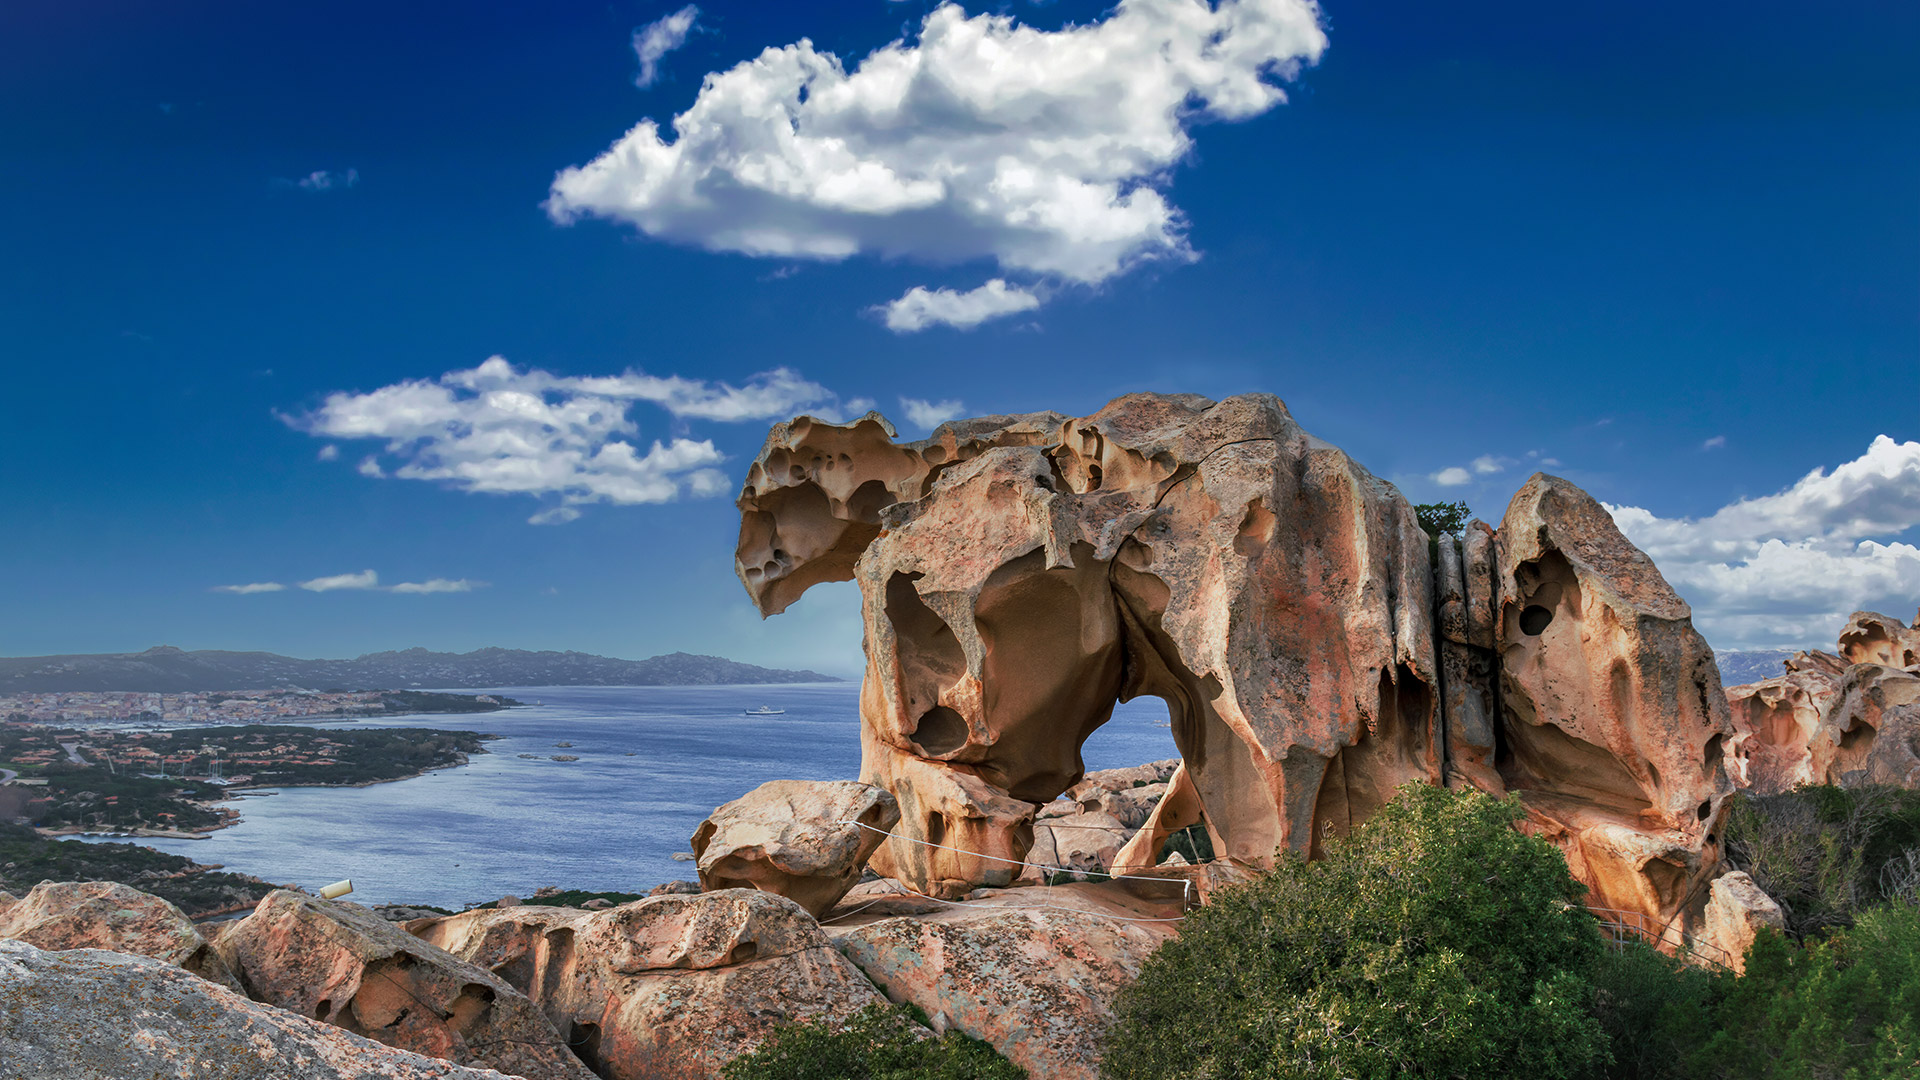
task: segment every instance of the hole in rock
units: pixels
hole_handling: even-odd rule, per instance
[[[314,1015],[315,1019],[324,1021],[328,1019],[332,1005],[330,999],[321,999],[316,1005]]]
[[[880,521],[880,512],[896,500],[883,482],[877,479],[864,482],[848,499],[846,505],[848,513],[855,519],[868,524],[878,525]]]
[[[1701,802],[1697,810],[1697,819],[1704,822],[1711,816],[1712,810],[1712,805],[1710,800]]]
[[[937,705],[921,715],[912,738],[926,755],[937,756],[957,750],[967,742],[968,732],[966,722],[955,710],[943,705]]]
[[[595,1074],[604,1077],[608,1075],[601,1049],[602,1038],[600,1026],[596,1024],[573,1021],[569,1023],[566,1039],[569,1049]]]
[[[1553,621],[1554,614],[1550,609],[1537,605],[1529,605],[1520,613],[1519,626],[1523,635],[1536,636],[1543,632]]]
[[[1087,771],[1137,766],[1158,760],[1175,759],[1181,757],[1172,735],[1170,711],[1165,701],[1157,696],[1144,696],[1114,706],[1111,718],[1088,737],[1081,746],[1081,755]]]

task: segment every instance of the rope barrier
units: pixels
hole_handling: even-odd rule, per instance
[[[1192,904],[1192,879],[1126,874],[1115,874],[1042,864],[993,856],[900,834],[851,819],[841,819],[838,824],[855,826],[891,838],[897,838],[932,848],[954,852],[995,862],[1056,873],[1076,874],[1100,873],[1105,880],[1131,880],[1164,883],[1177,881],[1182,885],[1182,906]],[[1052,910],[1073,911],[1085,914],[1099,914],[1078,909],[1046,905],[1002,905],[993,905],[1005,910]],[[972,906],[969,902],[948,901],[912,890],[896,880],[894,884],[911,895],[942,904],[959,907]],[[1112,919],[1134,922],[1182,922],[1185,917],[1157,919],[1105,915]],[[1049,889],[1053,885],[1043,877],[1043,882]]]

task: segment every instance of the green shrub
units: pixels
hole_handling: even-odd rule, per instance
[[[876,1005],[864,1009],[843,1026],[801,1022],[782,1027],[756,1049],[729,1062],[723,1069],[724,1080],[1024,1080],[1026,1072],[1000,1056],[989,1045],[952,1030],[942,1037],[929,1037],[917,1021],[926,1018],[910,1006],[883,1007]]]
[[[1551,1079],[1584,1076],[1606,1059],[1608,1036],[1590,1011],[1594,991],[1587,978],[1605,947],[1557,848],[1512,828],[1521,812],[1517,801],[1411,783],[1347,839],[1333,842],[1319,863],[1283,852],[1274,870],[1256,882],[1218,894],[1146,962],[1138,981],[1119,996],[1117,1024],[1103,1046],[1102,1073],[1111,1080],[1275,1078],[1378,1080],[1431,1077]]]
[[[1696,1051],[1694,1075],[1704,1080],[1906,1080],[1920,1075],[1920,907],[1894,902],[1860,913],[1854,926],[1822,941],[1797,944],[1776,933],[1764,933],[1748,952],[1745,977],[1717,977],[1716,1033]]]
[[[1691,1080],[1691,1056],[1713,1034],[1714,977],[1700,967],[1688,966],[1642,942],[1627,942],[1604,951],[1589,974],[1594,987],[1592,1011],[1608,1038],[1612,1063],[1605,1073],[1608,1080]]]

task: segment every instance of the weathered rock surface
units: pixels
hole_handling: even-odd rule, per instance
[[[423,942],[369,910],[350,903],[326,901],[280,889],[266,896],[251,915],[230,925],[214,942],[215,950],[240,979],[249,997],[405,1050],[539,1080],[592,1080],[542,1013],[525,995],[493,974]]]
[[[1920,674],[1872,663],[1859,663],[1852,666],[1836,687],[1836,696],[1810,746],[1810,756],[1821,768],[1824,782],[1850,786],[1863,783],[1895,785],[1908,788],[1920,787]]]
[[[1726,964],[1737,972],[1743,972],[1745,954],[1763,926],[1784,931],[1785,921],[1783,910],[1745,872],[1734,871],[1712,881],[1702,931],[1697,937],[1712,949],[1707,959]]]
[[[1148,867],[1171,830],[1204,821],[1218,858],[1257,869],[1285,847],[1308,853],[1362,821],[1409,780],[1520,792],[1534,829],[1558,842],[1597,902],[1668,921],[1698,895],[1719,858],[1716,837],[1733,730],[1711,651],[1691,626],[1690,611],[1598,503],[1566,481],[1536,475],[1515,498],[1497,534],[1481,522],[1436,542],[1438,577],[1428,563],[1428,539],[1401,493],[1300,428],[1277,398],[1131,394],[1082,419],[1043,413],[955,422],[904,445],[877,413],[842,427],[803,417],[774,427],[740,494],[739,576],[763,614],[777,613],[815,582],[854,579],[862,590],[867,667],[861,700],[864,781],[891,790],[902,809],[898,835],[873,854],[873,869],[944,899],[1013,881],[1035,842],[1035,810],[1063,793],[1130,826],[1139,816],[1115,785],[1084,786],[1080,746],[1119,702],[1147,694],[1165,699],[1184,769],[1115,858],[1117,866]]]
[[[10,1080],[256,1080],[510,1080],[506,1076],[392,1048],[289,1012],[257,1003],[161,960],[100,950],[44,951],[22,941],[0,941],[0,1071]]]
[[[999,891],[980,904],[919,917],[886,919],[832,930],[834,944],[894,1000],[914,1003],[929,1015],[937,1031],[954,1028],[984,1040],[1038,1079],[1089,1080],[1097,1075],[1097,1042],[1112,1020],[1114,996],[1137,977],[1141,964],[1178,923],[1121,920],[1177,918],[1179,907],[1140,902],[1113,883]]]
[[[1826,762],[1816,762],[1810,749],[1827,713],[1839,695],[1839,679],[1822,669],[1793,670],[1781,676],[1726,689],[1736,735],[1730,743],[1730,772],[1735,783],[1761,794],[1776,794],[1803,784],[1823,782]]]
[[[1920,666],[1920,628],[1909,627],[1898,619],[1875,612],[1861,611],[1854,613],[1839,635],[1838,652],[1850,664],[1872,664],[1900,668]]]
[[[1259,866],[1280,846],[1309,848],[1322,821],[1343,832],[1405,780],[1441,778],[1425,536],[1404,498],[1339,452],[1307,436],[1274,397],[1130,395],[1081,420],[1048,413],[950,423],[926,441],[898,446],[877,416],[839,427],[804,418],[775,427],[741,494],[740,577],[764,613],[776,613],[816,581],[858,579],[863,593],[869,666],[862,693],[863,780],[889,789],[900,800],[902,836],[875,854],[876,870],[948,897],[1012,880],[1032,841],[1031,805],[1049,801],[1082,778],[1079,747],[1118,701],[1149,693],[1167,699],[1177,743],[1227,855]]]
[[[815,916],[825,915],[859,879],[871,855],[899,820],[898,804],[887,790],[851,781],[820,782],[775,780],[717,809],[695,830],[691,843],[704,889],[754,888],[791,898]]]
[[[1028,855],[1029,862],[1039,865],[1028,867],[1019,880],[1042,880],[1043,866],[1079,872],[1105,872],[1112,867],[1115,857],[1133,830],[1119,819],[1103,810],[1082,810],[1072,813],[1038,819],[1034,827],[1034,844]]]
[[[833,949],[820,925],[791,899],[747,889],[731,889],[689,896],[667,895],[596,912],[535,906],[479,911],[408,924],[422,939],[498,976],[531,997],[589,1065],[608,1080],[685,1080],[717,1077],[726,1061],[757,1046],[775,1027],[794,1020],[843,1019],[881,999],[860,971]]]
[[[172,903],[122,884],[107,882],[43,882],[18,901],[0,904],[0,939],[20,940],[44,950],[100,949],[149,957],[169,963],[236,990],[240,987],[190,919]]]
[[[1816,650],[1796,652],[1786,663],[1787,674],[1726,690],[1738,734],[1731,744],[1734,782],[1768,795],[1802,784],[1885,784],[1920,788],[1920,665],[1898,663],[1913,660],[1920,633],[1887,615],[1856,611],[1839,635],[1840,656]]]
[[[1733,788],[1724,763],[1734,731],[1712,651],[1691,624],[1690,612],[1649,559],[1622,536],[1607,511],[1591,496],[1563,480],[1537,473],[1512,499],[1497,535],[1501,726],[1502,742],[1494,759],[1505,789],[1520,795],[1532,829],[1563,847],[1574,875],[1588,885],[1593,906],[1639,912],[1661,925],[1677,919],[1717,867],[1723,801]]]

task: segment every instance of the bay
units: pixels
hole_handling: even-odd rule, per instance
[[[506,687],[486,690],[537,704],[496,713],[383,718],[354,725],[485,731],[501,736],[464,766],[364,788],[286,788],[232,802],[244,820],[203,840],[142,840],[148,846],[309,890],[351,877],[359,903],[429,904],[454,909],[508,895],[527,897],[539,886],[642,893],[664,881],[695,878],[693,865],[672,859],[711,810],[770,779],[855,779],[860,766],[857,683],[698,687]],[[1164,704],[1148,698],[1121,706],[1084,748],[1088,769],[1119,767],[1175,756]],[[783,716],[742,715],[763,705],[786,710]],[[578,761],[555,762],[553,755],[575,755]]]

